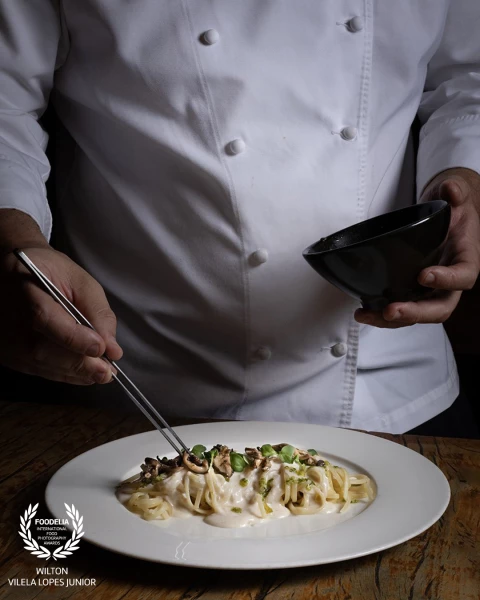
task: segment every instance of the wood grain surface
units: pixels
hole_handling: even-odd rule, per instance
[[[218,571],[166,566],[117,555],[82,541],[80,549],[61,564],[47,565],[68,567],[68,579],[95,578],[96,586],[11,586],[8,579],[38,579],[36,568],[48,564],[26,551],[18,534],[19,518],[30,503],[41,503],[37,518],[49,518],[44,501],[45,486],[57,469],[80,453],[109,441],[151,429],[150,424],[141,416],[74,406],[0,402],[0,600],[64,600],[146,600],[155,599],[178,600],[377,600],[479,600],[480,594],[480,441],[426,437],[381,435],[419,452],[439,466],[450,482],[452,499],[446,512],[436,524],[419,536],[392,549],[358,559],[329,565],[296,569],[263,571]]]

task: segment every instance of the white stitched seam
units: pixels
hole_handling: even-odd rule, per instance
[[[366,174],[368,143],[368,109],[372,61],[373,14],[372,5],[372,0],[364,0],[365,23],[364,58],[362,68],[362,78],[359,113],[360,147],[358,185],[357,214],[358,221],[364,217],[365,204]],[[350,319],[348,333],[348,349],[344,372],[344,390],[342,410],[340,414],[339,427],[348,427],[351,422],[355,388],[359,338],[359,325],[352,315]]]
[[[240,262],[244,292],[244,316],[245,338],[245,356],[244,389],[243,397],[239,404],[236,413],[236,419],[240,419],[239,415],[246,402],[248,394],[248,383],[247,385],[250,341],[250,326],[249,317],[250,313],[249,306],[249,283],[248,274],[245,267],[245,246],[242,231],[242,224],[232,176],[224,157],[215,111],[214,104],[194,41],[195,37],[192,20],[191,20],[187,2],[183,0],[182,4],[184,12],[186,18],[190,29],[192,41],[192,47],[203,91],[206,101],[213,133],[217,147],[219,158],[226,172],[233,211],[238,225],[238,234],[240,239],[242,254],[242,259]]]
[[[424,125],[421,130],[420,135],[420,140],[422,141],[432,133],[439,127],[456,123],[462,121],[475,121],[480,118],[480,114],[465,114],[457,117],[453,117],[445,119],[437,119],[434,117],[432,121],[430,121],[431,117]]]

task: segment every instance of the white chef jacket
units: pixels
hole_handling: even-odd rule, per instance
[[[44,152],[48,138],[38,122],[51,92],[56,111],[71,136],[69,164],[58,168],[62,178],[58,209],[69,253],[104,286],[119,320],[118,339],[124,350],[123,367],[162,412],[173,414],[222,418],[308,422],[401,433],[447,409],[458,393],[458,379],[451,348],[441,325],[420,325],[391,331],[358,325],[352,316],[358,304],[315,273],[302,257],[302,249],[319,238],[365,219],[415,202],[415,159],[417,199],[426,182],[446,168],[465,167],[480,171],[480,35],[480,5],[477,0],[241,0],[1,0],[0,142],[0,206],[31,214],[48,238],[52,224],[44,184],[50,169]],[[417,157],[412,155],[408,132],[417,112],[423,125]],[[58,161],[68,157],[63,145]]]

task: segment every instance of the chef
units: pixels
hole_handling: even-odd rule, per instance
[[[120,364],[165,415],[231,419],[305,422],[397,433],[409,431],[451,407],[460,391],[453,353],[441,323],[454,311],[462,291],[473,286],[479,271],[480,140],[480,6],[477,0],[375,1],[207,0],[0,0],[0,282],[0,364],[21,372],[80,385],[110,382],[111,368],[99,357],[105,352]],[[419,274],[420,284],[443,291],[436,299],[390,305],[381,313],[363,312],[355,301],[319,277],[302,258],[302,250],[314,240],[367,218],[440,196],[452,204],[450,236],[451,266],[434,266]],[[52,223],[45,187],[50,167],[45,153],[47,137],[40,120],[50,100],[66,131],[57,150],[58,202],[55,226],[62,232],[61,253],[49,245]],[[20,246],[93,323],[98,333],[78,325],[32,281],[10,251]],[[410,129],[417,115],[422,128],[417,152],[414,148]]]

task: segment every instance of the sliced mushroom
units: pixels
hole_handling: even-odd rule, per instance
[[[271,466],[271,461],[272,457],[264,457],[261,466],[262,470],[265,471],[269,470]]]
[[[221,446],[218,448],[218,454],[214,457],[213,461],[213,465],[216,470],[221,474],[225,475],[227,478],[231,477],[233,473],[233,469],[231,465],[230,458],[230,449],[226,446]]]
[[[314,457],[309,453],[306,451],[302,450],[298,451],[299,459],[305,463],[306,464],[310,466],[316,465],[316,461]]]
[[[194,455],[185,451],[183,454],[183,465],[192,472],[202,474],[207,472],[209,467],[207,459],[201,459]]]
[[[251,465],[254,468],[258,468],[261,464],[264,458],[261,452],[258,448],[245,448],[245,454],[253,461]]]
[[[260,468],[264,471],[270,470],[271,465],[272,457],[266,457],[261,453],[261,449],[259,447],[255,448],[245,448],[245,454],[253,461],[251,465],[254,468]]]
[[[142,465],[142,470],[144,466],[145,466],[148,473],[153,477],[157,476],[159,472],[159,467],[160,469],[161,465],[160,461],[150,457],[146,457],[145,460],[145,465]]]
[[[178,454],[175,458],[169,459],[165,459],[161,461],[163,465],[169,468],[174,470],[177,469],[182,466],[182,456]]]

